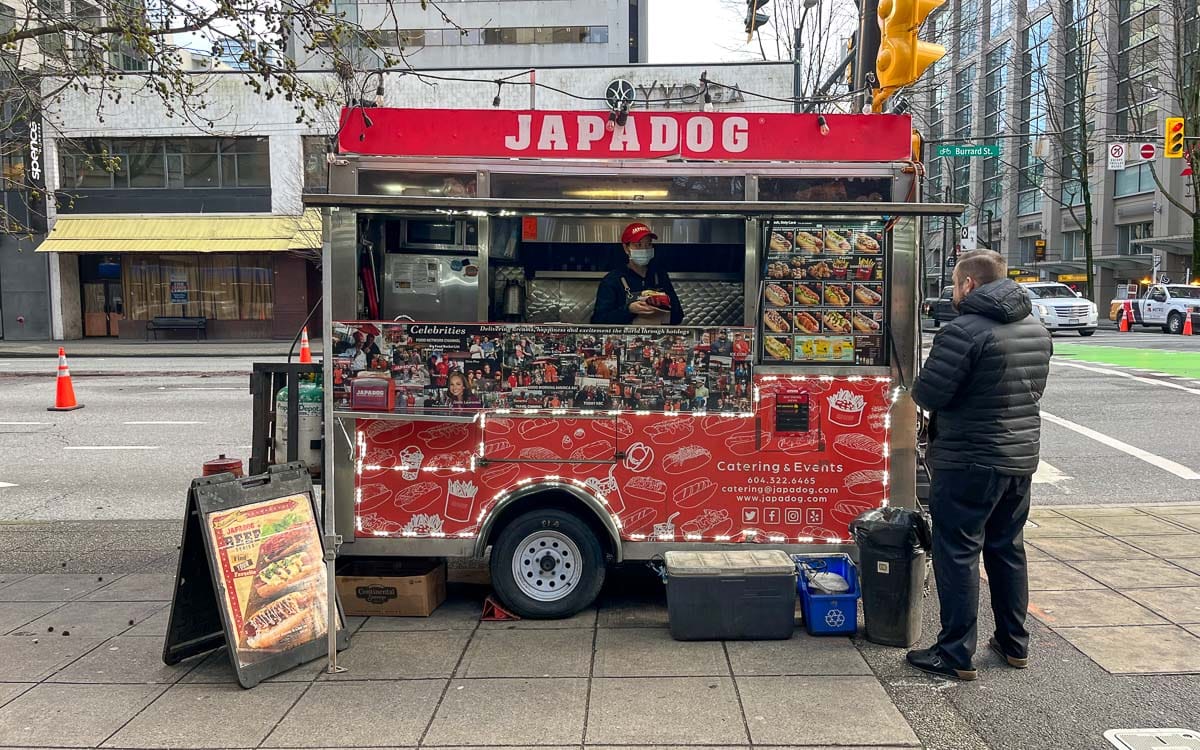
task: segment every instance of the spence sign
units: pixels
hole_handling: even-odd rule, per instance
[[[341,116],[340,152],[370,155],[622,159],[660,158],[672,155],[701,160],[747,160],[894,161],[911,159],[911,127],[908,115],[824,115],[829,132],[822,136],[817,115],[774,113],[728,113],[637,111],[629,114],[623,127],[610,122],[608,112],[554,111],[347,108]]]

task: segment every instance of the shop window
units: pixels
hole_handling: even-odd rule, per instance
[[[474,173],[425,173],[417,172],[365,171],[359,173],[359,192],[368,195],[463,197],[476,197],[476,182]]]
[[[511,198],[641,200],[741,201],[745,199],[745,185],[743,177],[638,177],[597,175],[589,176],[556,174],[541,175],[493,173],[491,177],[492,197]]]
[[[124,291],[126,317],[135,320],[148,320],[157,316],[200,316],[217,320],[272,320],[274,311],[273,258],[265,254],[246,253],[242,254],[198,254],[190,255],[130,254],[125,257],[122,280]]]
[[[269,141],[264,137],[239,138],[105,139],[86,139],[76,142],[67,142],[60,155],[60,182],[62,190],[110,189],[154,189],[270,187]]]
[[[1153,237],[1153,222],[1143,222],[1134,224],[1122,225],[1117,226],[1117,255],[1133,255],[1144,254],[1150,251],[1140,245],[1133,244],[1133,240],[1139,240]]]
[[[1145,163],[1130,167],[1116,172],[1115,187],[1115,197],[1120,197],[1155,191],[1155,185],[1149,163]]]
[[[302,142],[304,165],[304,190],[308,192],[328,192],[328,168],[326,156],[330,148],[328,136],[303,136]]]

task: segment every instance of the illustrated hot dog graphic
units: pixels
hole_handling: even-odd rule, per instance
[[[824,297],[827,304],[843,307],[850,305],[850,295],[848,294],[844,285],[832,284],[827,283],[824,288]]]
[[[682,485],[675,490],[673,497],[677,507],[688,509],[696,507],[704,503],[715,494],[717,487],[716,482],[706,477],[702,477],[688,482]]]
[[[786,333],[790,332],[791,328],[784,317],[777,311],[768,309],[764,313],[763,319],[766,326],[771,330],[777,333]]]
[[[818,236],[806,231],[801,231],[796,233],[796,247],[803,252],[810,254],[815,254],[820,252],[822,245],[822,240]]]
[[[794,290],[794,297],[798,305],[820,305],[821,297],[816,288],[807,284],[796,284]]]
[[[394,495],[394,505],[406,511],[417,512],[427,509],[441,498],[442,490],[440,486],[433,482],[426,481],[410,485]]]
[[[292,592],[261,607],[247,618],[242,628],[246,645],[252,649],[260,649],[269,648],[276,645],[285,638],[307,627],[309,605],[312,597],[307,592]]]
[[[820,323],[815,316],[807,312],[797,312],[793,317],[797,329],[809,333],[818,333],[821,329]]]
[[[866,314],[857,311],[852,314],[853,325],[856,330],[867,333],[877,332],[880,327],[879,323]]]
[[[788,344],[778,339],[771,337],[764,337],[764,346],[768,355],[773,358],[786,360],[791,358],[791,349]]]

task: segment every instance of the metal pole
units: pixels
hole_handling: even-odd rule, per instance
[[[992,238],[993,211],[988,209],[985,213],[987,217],[988,224],[987,229],[987,242],[989,250],[994,250]]]

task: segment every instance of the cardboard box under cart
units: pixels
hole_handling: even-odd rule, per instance
[[[794,629],[797,581],[796,567],[791,558],[781,550],[733,550],[729,551],[670,551],[665,554],[670,631],[675,640],[766,640],[791,638]]]

